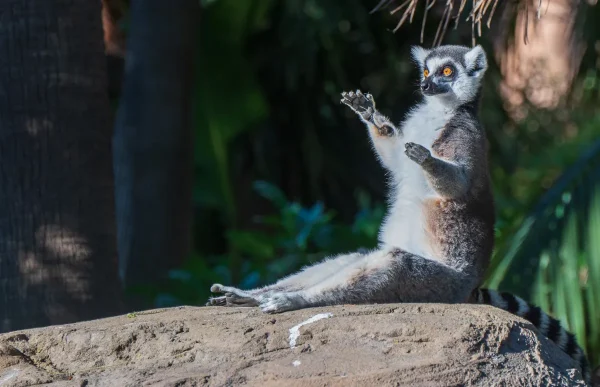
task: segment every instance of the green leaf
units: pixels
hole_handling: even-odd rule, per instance
[[[274,204],[280,209],[283,209],[287,204],[287,199],[284,194],[279,188],[272,184],[265,181],[256,181],[253,185],[254,190],[261,196],[269,200]]]
[[[263,233],[250,231],[229,230],[227,233],[227,237],[233,247],[237,249],[238,252],[249,255],[251,257],[261,260],[272,258],[275,254],[273,240]]]
[[[592,363],[599,360],[600,346],[600,330],[598,326],[600,306],[600,212],[600,186],[597,182],[600,176],[600,140],[596,140],[582,156],[556,180],[552,186],[541,198],[535,209],[526,219],[516,233],[504,254],[497,254],[487,285],[494,288],[499,287],[533,301],[560,320],[577,336],[579,343],[586,344],[586,349]]]

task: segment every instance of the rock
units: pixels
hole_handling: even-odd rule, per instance
[[[495,308],[476,305],[408,304],[390,304],[315,308],[275,315],[262,314],[257,308],[183,307],[149,311],[93,321],[0,334],[0,387],[43,385],[58,386],[262,386],[452,386],[456,385],[499,386],[584,385],[573,361],[550,341],[538,334],[528,322]]]

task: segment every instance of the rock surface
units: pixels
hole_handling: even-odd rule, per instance
[[[538,334],[531,324],[500,310],[486,306],[426,304],[391,304],[316,308],[268,316],[254,308],[184,307],[149,311],[117,317],[74,324],[0,334],[0,387],[41,385],[60,386],[301,386],[452,386],[460,385],[501,386],[583,385],[574,362],[551,342]]]

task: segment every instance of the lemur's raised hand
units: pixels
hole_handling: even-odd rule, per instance
[[[329,258],[266,287],[247,291],[216,284],[210,290],[225,295],[209,299],[208,305],[239,306],[259,306],[265,313],[276,313],[308,307],[343,304],[410,302],[430,302],[453,303],[467,302],[491,304],[528,319],[542,332],[580,363],[584,376],[590,380],[585,357],[573,335],[561,328],[559,322],[521,299],[509,294],[479,288],[492,253],[494,237],[494,206],[488,171],[487,140],[478,116],[482,79],[487,67],[486,55],[482,47],[443,46],[430,50],[415,46],[412,50],[412,56],[421,71],[421,89],[424,99],[413,108],[398,127],[376,109],[373,97],[358,90],[342,93],[341,102],[350,107],[366,125],[377,156],[391,175],[391,204],[379,235],[379,248],[371,252],[347,254]]]

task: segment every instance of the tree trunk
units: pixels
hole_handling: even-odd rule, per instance
[[[58,324],[112,315],[120,312],[120,287],[118,282],[113,181],[111,158],[111,119],[107,89],[100,1],[78,0],[14,0],[0,2],[0,332],[51,324]]]
[[[193,86],[192,75],[199,2],[195,0],[180,0],[173,2],[161,0],[132,0],[131,5],[131,26],[127,42],[126,68],[121,103],[117,117],[114,142],[114,152],[118,222],[118,238],[121,278],[129,289],[158,281],[164,277],[169,269],[181,262],[190,251],[191,239],[193,151],[192,139],[191,102]],[[134,296],[129,300],[135,308],[148,306],[142,299]]]

